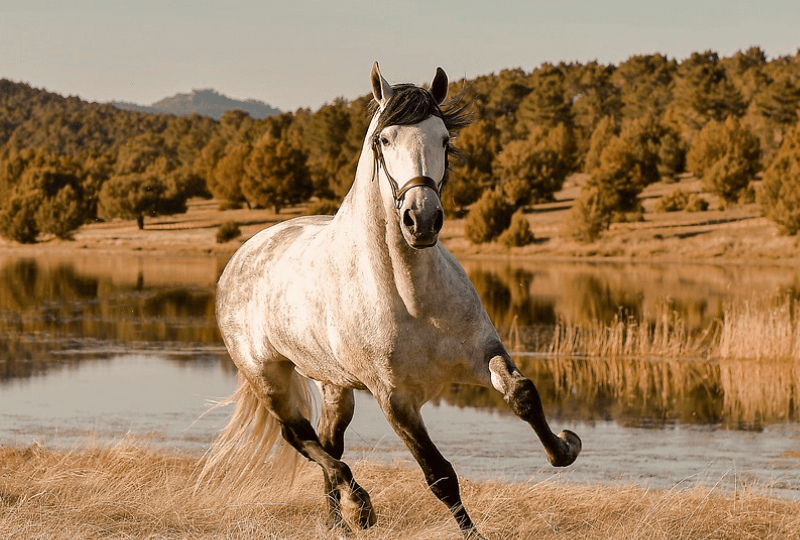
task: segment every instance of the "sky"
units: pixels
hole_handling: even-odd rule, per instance
[[[315,110],[339,97],[353,99],[370,92],[369,75],[373,62],[379,61],[383,75],[391,82],[430,83],[437,66],[442,66],[454,82],[517,67],[529,72],[545,62],[597,62],[618,64],[633,55],[660,53],[682,61],[692,53],[712,50],[725,57],[757,45],[771,58],[796,54],[800,46],[800,0],[673,0],[665,3],[642,0],[388,0],[285,0],[195,0],[0,0],[0,77],[60,94],[97,102],[122,101],[148,105],[168,96],[209,88],[236,99],[256,99],[288,112],[303,107]]]

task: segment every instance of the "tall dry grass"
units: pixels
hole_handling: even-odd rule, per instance
[[[693,336],[687,329],[686,323],[676,312],[664,308],[654,324],[650,324],[617,314],[609,325],[595,321],[591,325],[569,324],[562,322],[556,325],[552,341],[546,352],[553,356],[580,356],[610,358],[631,357],[645,358],[660,357],[671,357],[675,358],[696,357],[703,355],[713,334],[713,326],[698,336]]]
[[[679,415],[677,404],[684,404],[684,396],[695,396],[699,390],[710,395],[719,393],[723,402],[718,416],[725,424],[757,427],[770,422],[800,421],[800,302],[787,294],[727,302],[722,317],[700,332],[691,333],[682,317],[665,304],[654,323],[618,315],[609,323],[571,324],[559,321],[552,334],[552,339],[533,348],[542,354],[560,392],[569,392],[573,389],[609,389],[620,403],[645,403]],[[508,333],[511,347],[525,349],[524,330],[513,325]],[[565,358],[585,360],[565,362]]]
[[[309,466],[299,475],[290,491],[285,485],[265,485],[255,474],[248,486],[232,493],[210,488],[194,492],[199,456],[153,450],[130,438],[109,447],[61,451],[35,446],[28,448],[0,448],[0,538],[7,539],[234,539],[312,539],[332,537],[323,524],[322,480],[320,470]],[[491,539],[622,539],[673,540],[706,538],[734,540],[800,538],[800,502],[777,499],[754,488],[739,485],[735,494],[725,494],[712,487],[659,491],[634,487],[560,486],[546,483],[532,484],[475,483],[463,481],[464,500],[484,534]],[[419,469],[362,462],[354,466],[355,476],[370,491],[380,519],[374,529],[356,533],[352,538],[368,540],[459,539],[460,534],[448,511],[429,493]]]

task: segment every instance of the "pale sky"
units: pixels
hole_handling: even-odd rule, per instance
[[[148,0],[0,0],[0,77],[65,95],[76,95],[88,101],[126,101],[146,105],[175,94],[208,87],[235,99],[257,99],[287,112],[302,107],[316,108],[338,97],[352,99],[369,92],[369,72],[376,59],[389,82],[429,82],[438,66],[442,66],[453,81],[519,67],[529,72],[544,62],[574,61],[618,64],[634,54],[660,53],[681,60],[698,51],[713,50],[724,56],[759,45],[770,58],[796,53],[800,45],[800,0],[677,0],[657,2],[642,0],[437,0],[348,0],[226,1]]]

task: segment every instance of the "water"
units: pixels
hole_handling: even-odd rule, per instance
[[[144,257],[117,257],[98,260],[87,258],[18,260],[0,263],[0,444],[25,445],[37,440],[68,448],[92,440],[115,440],[130,432],[157,445],[205,450],[216,432],[226,424],[229,408],[206,412],[211,402],[229,395],[235,386],[235,371],[222,347],[213,318],[213,287],[223,262],[212,258],[180,258],[152,261]],[[737,422],[729,393],[732,378],[724,366],[693,361],[604,363],[577,359],[558,361],[523,355],[517,362],[537,382],[554,429],[572,429],[581,435],[585,447],[577,463],[563,471],[549,467],[540,444],[528,426],[511,415],[495,391],[465,387],[447,388],[442,398],[422,410],[433,439],[464,477],[538,482],[631,483],[662,488],[710,483],[731,491],[756,484],[784,497],[800,498],[800,426],[786,413],[757,424]],[[478,263],[467,267],[495,320],[546,326],[548,318],[581,317],[580,305],[599,315],[614,316],[613,304],[644,315],[671,291],[668,300],[696,318],[696,327],[703,327],[731,293],[742,294],[767,286],[771,290],[790,290],[798,281],[793,272],[779,269],[724,271],[715,267],[690,270],[673,268],[573,265],[512,267],[501,264]],[[411,460],[368,393],[358,393],[355,419],[346,437],[348,459]],[[627,384],[606,382],[603,374],[627,369],[634,374]],[[553,370],[570,371],[577,384],[571,389],[560,388]],[[776,380],[798,381],[796,366],[776,366]],[[759,364],[760,378],[769,370]]]

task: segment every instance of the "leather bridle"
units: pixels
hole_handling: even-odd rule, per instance
[[[380,137],[377,133],[373,140],[372,144],[376,168],[376,177],[380,168],[382,167],[391,187],[396,208],[399,210],[402,205],[403,198],[408,191],[416,187],[423,187],[431,189],[436,193],[437,197],[441,200],[441,192],[446,182],[449,168],[448,157],[448,152],[445,153],[445,171],[441,183],[441,187],[433,178],[426,176],[418,176],[410,179],[401,187],[388,171],[381,147]]]

